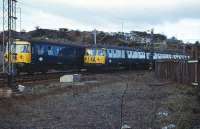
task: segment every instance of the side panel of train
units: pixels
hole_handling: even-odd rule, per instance
[[[148,58],[145,52],[143,51],[130,50],[122,49],[107,49],[106,64],[109,65],[115,65],[119,66],[117,65],[126,66],[135,65],[139,63],[139,64],[143,64],[147,63],[147,58]]]
[[[79,67],[83,65],[83,61],[82,61],[84,53],[84,48],[79,46],[71,45],[63,45],[45,42],[31,42],[31,55],[32,53],[31,59],[31,63],[29,64],[27,64],[23,67],[22,67],[21,71],[26,71],[30,72],[39,71],[45,72],[50,69],[62,70],[66,70],[66,69],[75,67]]]
[[[190,58],[191,57],[182,54],[174,53],[165,53],[155,52],[153,58],[154,62],[156,60],[167,60],[171,59],[176,60],[185,60]]]
[[[127,48],[115,48],[110,47],[104,48],[91,47],[86,49],[86,54],[84,58],[84,64],[87,66],[123,66],[127,67],[134,66],[148,67],[151,63],[153,63],[157,60],[162,60],[181,59],[188,59],[189,57],[182,54],[171,53],[163,52],[154,52],[154,53],[143,51],[145,50],[138,50]]]
[[[106,65],[114,66],[118,66],[121,65],[121,66],[126,64],[126,56],[127,58],[125,51],[125,50],[110,48],[112,49],[106,49]]]
[[[84,62],[86,66],[117,66],[128,66],[140,64],[147,64],[149,60],[149,55],[145,52],[140,50],[140,51],[133,50],[129,49],[118,48],[87,48],[86,50],[86,54],[84,58]]]

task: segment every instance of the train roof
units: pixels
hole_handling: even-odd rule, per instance
[[[144,50],[144,49],[130,48],[132,47],[122,46],[106,45],[101,45],[97,44],[99,45],[90,45],[86,47],[91,48],[102,48],[115,49],[121,49],[134,50]]]
[[[65,42],[63,41],[55,41],[39,40],[28,40],[26,41],[22,40],[17,41],[20,42],[30,42],[32,44],[49,44],[58,45],[65,46],[65,45],[73,47],[91,48],[100,48],[115,49],[123,49],[128,50],[143,51],[150,52],[150,50],[146,50],[141,48],[133,48],[125,46],[121,46],[107,45],[99,45],[101,44],[93,45],[78,44],[68,41],[70,42],[66,41]],[[164,53],[169,54],[167,53],[176,54],[182,54],[184,53],[173,51],[174,52],[170,51],[160,51],[156,50],[156,51],[154,50],[155,53]],[[185,53],[184,55],[186,55]]]
[[[66,42],[62,41],[53,41],[39,40],[30,40],[29,42],[32,44],[48,44],[57,45],[66,46],[64,45],[75,47],[86,47],[86,45],[78,44],[72,42],[64,41]]]
[[[133,48],[125,46],[117,46],[105,45],[101,45],[97,44],[99,45],[91,45],[86,47],[89,48],[100,48],[115,49],[122,49],[129,50],[142,51],[149,52],[152,50],[147,50],[140,48]],[[183,54],[183,52],[171,51],[164,50],[166,51],[164,51],[154,50],[154,53],[157,53],[170,54],[168,53],[173,54]],[[186,55],[185,53],[184,55]]]

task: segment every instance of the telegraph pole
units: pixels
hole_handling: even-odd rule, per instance
[[[154,52],[154,43],[153,45],[154,39],[154,29],[151,29],[151,36],[150,49],[150,54],[151,66],[153,69],[154,60],[153,62]]]
[[[124,22],[122,20],[121,30],[122,28],[121,32],[122,30],[121,34],[122,33],[121,35],[123,39],[125,39],[124,30]]]
[[[122,22],[122,35],[124,32],[124,22]]]
[[[5,72],[8,76],[8,86],[9,86],[14,89],[16,87],[13,85],[14,75],[14,65],[13,63],[15,58],[14,55],[14,44],[15,40],[16,26],[16,19],[17,21],[16,12],[16,8],[17,0],[3,0],[3,52],[5,52],[7,53],[7,57],[8,61],[6,63],[5,60],[3,65],[4,69],[4,74]],[[6,34],[4,33],[7,32]]]
[[[95,28],[94,30],[94,43],[96,46],[97,42],[97,33],[96,35],[97,32]]]

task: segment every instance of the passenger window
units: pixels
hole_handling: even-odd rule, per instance
[[[98,50],[97,53],[98,56],[103,56],[103,51],[102,50]]]
[[[86,56],[89,56],[89,52],[87,50],[86,52]]]
[[[28,50],[27,46],[23,46],[23,48],[22,52],[24,53],[28,52]]]
[[[49,56],[53,56],[53,54],[52,47],[50,46],[48,46],[48,51],[47,52]]]
[[[58,47],[57,50],[57,56],[59,56],[59,54],[62,49],[62,47]]]
[[[86,49],[86,54],[87,56],[92,55],[92,50],[90,49]]]
[[[106,50],[103,50],[103,56],[106,56]]]
[[[42,46],[41,45],[37,46],[38,53],[37,51],[38,55],[43,55],[44,54],[44,50]]]
[[[110,58],[114,57],[112,55],[112,53],[111,49],[108,49],[107,52],[108,57]]]
[[[52,47],[52,54],[55,56],[59,55],[58,54],[57,49],[59,48],[56,46],[54,47]]]
[[[96,50],[94,48],[92,51],[92,56],[95,56],[96,54]]]

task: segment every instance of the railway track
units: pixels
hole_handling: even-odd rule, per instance
[[[108,69],[110,70],[104,69],[106,70],[101,69],[89,70],[85,69],[79,70],[75,69],[67,71],[63,71],[49,72],[44,74],[40,73],[28,74],[21,74],[14,77],[13,83],[17,84],[15,85],[22,84],[26,84],[41,83],[48,81],[55,80],[59,80],[61,76],[68,74],[78,74],[87,75],[99,73],[101,74],[118,72],[121,71],[128,71],[125,69],[120,68],[122,69]],[[6,74],[1,74],[0,72],[0,88],[3,87],[8,87],[8,75]]]
[[[4,87],[7,86],[8,77],[7,74],[1,73],[0,74],[0,87]]]
[[[74,74],[79,73],[83,74],[83,72],[79,72],[76,70],[71,70],[69,71],[55,72],[51,72],[44,74],[39,73],[31,74],[23,74],[15,76],[14,75],[13,83],[17,84],[15,85],[21,84],[28,83],[32,84],[31,83],[43,82],[44,81],[57,80],[62,76],[68,74]],[[8,85],[8,75],[4,74],[0,74],[0,87],[7,87]]]

